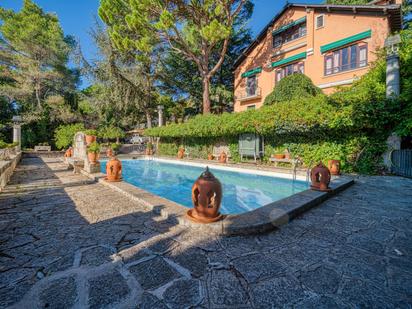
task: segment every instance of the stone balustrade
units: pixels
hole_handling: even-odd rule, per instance
[[[10,179],[12,174],[14,170],[21,158],[21,152],[17,152],[17,147],[12,148],[0,149],[0,192],[4,188]]]

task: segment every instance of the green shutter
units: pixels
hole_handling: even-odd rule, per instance
[[[281,60],[274,62],[271,64],[272,68],[280,66],[294,61],[306,58],[307,53],[305,52],[303,52],[298,54]]]
[[[273,31],[272,34],[275,35],[285,31],[286,30],[296,25],[306,22],[306,16],[305,16],[293,22],[283,26]]]
[[[336,49],[343,46],[363,39],[370,38],[372,34],[372,30],[368,30],[363,32],[331,43],[321,46],[320,51],[321,49],[321,53],[324,53],[331,50]]]
[[[246,72],[241,75],[242,79],[243,78],[255,75],[259,73],[261,73],[262,69],[262,67],[258,67],[258,68],[253,69]]]

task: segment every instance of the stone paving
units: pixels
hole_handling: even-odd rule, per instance
[[[368,308],[412,308],[412,180],[395,177],[360,177],[354,186],[278,230],[263,235],[231,237],[219,237],[203,235],[179,225],[171,218],[166,219],[158,215],[161,205],[153,212],[100,184],[92,183],[83,176],[67,171],[59,159],[45,158],[25,158],[19,166],[5,192],[0,194],[0,307],[25,308],[264,308],[286,307],[307,308]]]

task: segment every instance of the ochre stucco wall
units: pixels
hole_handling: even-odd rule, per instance
[[[306,51],[307,58],[303,59],[305,74],[311,78],[315,85],[320,86],[326,94],[334,92],[335,87],[326,87],[327,84],[339,82],[350,84],[351,80],[358,78],[367,72],[371,64],[376,58],[376,52],[384,45],[384,41],[391,31],[387,16],[334,13],[327,13],[317,12],[313,9],[295,8],[288,9],[276,22],[274,26],[269,28],[265,37],[249,54],[245,60],[236,68],[234,80],[235,90],[235,101],[234,108],[235,112],[246,110],[247,106],[254,105],[258,108],[262,106],[264,99],[273,89],[275,85],[275,69],[270,67],[271,63]],[[319,50],[321,46],[368,30],[372,30],[372,37],[359,41],[368,43],[368,66],[324,77],[324,57]],[[292,22],[306,15],[307,34],[303,37],[284,44],[279,48],[272,48],[272,31]],[[262,72],[257,75],[258,86],[261,90],[261,96],[250,100],[239,100],[240,94],[246,90],[246,78],[242,78],[241,74],[258,67],[262,67]],[[324,28],[315,29],[315,17],[324,14]],[[279,56],[273,56],[277,52],[287,50]]]

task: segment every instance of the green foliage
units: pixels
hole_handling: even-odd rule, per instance
[[[110,146],[111,149],[116,152],[120,149],[121,145],[122,144],[116,143],[111,143]]]
[[[120,128],[112,126],[107,126],[105,127],[99,128],[98,132],[98,136],[105,139],[115,139],[124,137],[125,135],[124,131]]]
[[[11,148],[12,148],[18,145],[17,143],[7,143],[2,140],[0,140],[0,149]]]
[[[92,142],[87,148],[88,153],[100,153],[101,147],[99,146],[101,145],[96,142]]]
[[[84,134],[92,136],[97,136],[97,130],[93,129],[87,129],[83,131]]]
[[[75,134],[80,131],[84,131],[84,125],[80,123],[75,124],[63,125],[62,125],[57,128],[55,132],[55,139],[56,147],[59,149],[67,148],[68,146],[72,145]]]
[[[274,104],[279,102],[302,98],[314,97],[322,94],[322,92],[319,88],[314,85],[310,78],[303,74],[293,74],[286,77],[279,81],[272,92],[265,99],[264,104],[267,105]]]

